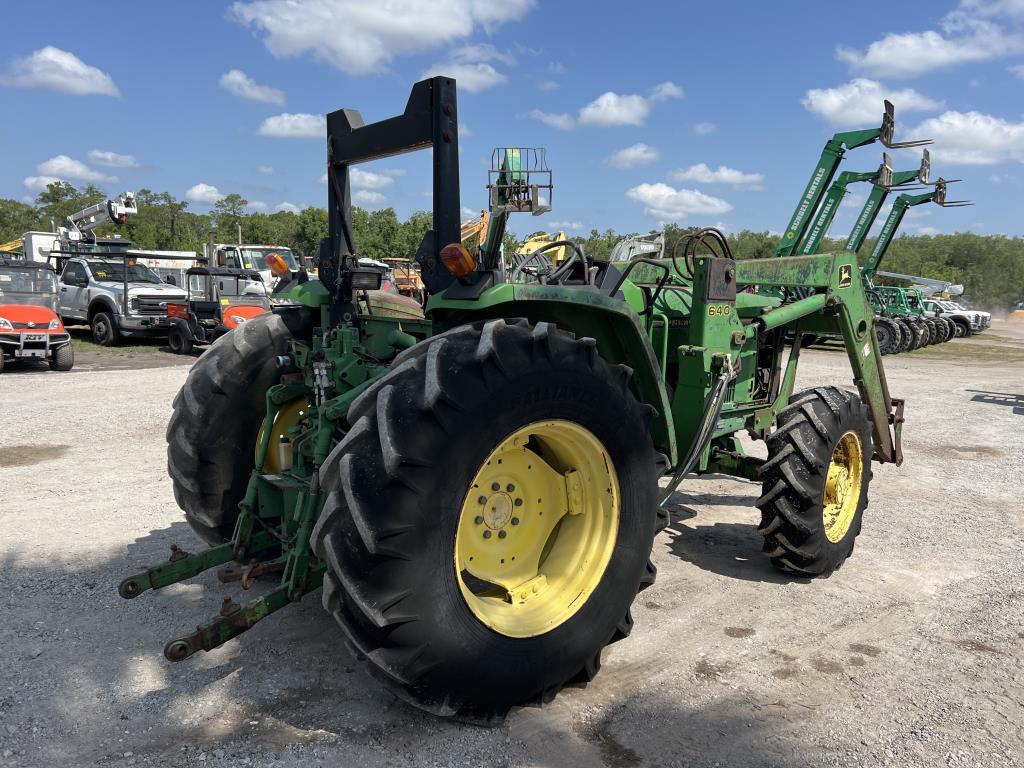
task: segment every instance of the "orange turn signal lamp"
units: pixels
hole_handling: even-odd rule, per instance
[[[265,256],[264,261],[274,276],[281,277],[290,273],[290,269],[284,258],[275,252],[270,252]]]
[[[446,246],[441,250],[440,255],[442,262],[450,273],[456,277],[464,277],[474,270],[476,266],[475,260],[466,248],[460,243],[453,243]]]
[[[167,303],[167,316],[170,318],[187,318],[189,309],[187,305],[171,303]]]

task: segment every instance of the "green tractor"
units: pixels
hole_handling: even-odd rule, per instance
[[[679,257],[598,263],[572,240],[562,263],[526,282],[509,282],[499,248],[508,215],[535,212],[550,200],[550,174],[530,151],[501,150],[491,171],[489,232],[473,254],[460,245],[458,114],[454,79],[437,77],[415,84],[403,115],[366,125],[356,110],[327,115],[329,236],[321,246],[318,281],[295,272],[281,290],[289,300],[216,341],[192,369],[178,396],[167,431],[169,468],[177,501],[209,548],[192,554],[174,547],[170,561],[123,580],[118,592],[129,599],[219,566],[222,580],[243,583],[275,573],[278,583],[247,603],[226,599],[220,614],[166,645],[165,657],[178,662],[236,637],[281,608],[316,590],[342,630],[338,639],[399,697],[435,714],[492,723],[517,705],[548,702],[565,685],[586,684],[598,673],[603,648],[632,632],[631,604],[656,578],[650,555],[654,538],[667,524],[676,489],[689,473],[717,472],[761,481],[763,494],[756,502],[765,558],[793,578],[828,576],[851,555],[867,504],[872,461],[900,464],[903,401],[890,397],[855,254],[848,251],[736,262],[718,230],[697,231]],[[357,164],[417,149],[433,150],[433,226],[416,254],[429,295],[424,318],[375,311],[365,295],[379,285],[380,274],[360,267],[351,226],[349,168]],[[786,334],[827,333],[842,336],[852,374],[843,384],[795,391],[800,345],[785,347]],[[806,291],[805,298],[786,300],[737,290],[738,284]],[[767,460],[747,455],[741,435],[767,443]],[[882,126],[861,136],[892,142],[891,110]]]

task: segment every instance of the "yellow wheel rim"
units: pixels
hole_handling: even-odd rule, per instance
[[[513,432],[487,457],[473,479],[462,506],[456,532],[454,565],[462,596],[475,616],[487,627],[506,636],[521,638],[541,635],[564,623],[581,609],[604,575],[616,542],[620,513],[620,490],[611,459],[601,442],[588,430],[567,420],[537,421]]]
[[[266,456],[262,467],[262,471],[269,474],[279,474],[282,468],[281,461],[281,436],[289,437],[288,430],[309,412],[309,402],[304,398],[298,398],[287,403],[279,409],[274,419],[271,437]],[[263,419],[256,441],[255,450],[257,457],[266,427],[266,418]]]
[[[833,452],[826,478],[823,503],[823,523],[826,536],[830,542],[837,543],[845,537],[856,514],[861,496],[863,476],[863,453],[860,438],[853,430],[846,432],[840,439]]]

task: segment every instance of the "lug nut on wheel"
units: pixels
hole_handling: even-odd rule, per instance
[[[483,537],[488,540],[491,536],[491,532],[490,530],[486,530],[483,533]]]
[[[493,492],[494,490],[495,492],[500,490],[500,484],[496,482],[494,482],[491,487]]]
[[[479,515],[474,518],[474,523],[478,525],[483,523],[484,521],[484,517]]]
[[[504,530],[499,530],[498,532],[498,536],[500,539],[504,539],[507,535],[506,531]]]
[[[487,498],[486,496],[482,495],[480,495],[477,500],[478,504],[482,505],[486,504]]]
[[[520,521],[518,517],[512,517],[510,522],[513,526],[518,525]]]
[[[514,492],[515,488],[514,484],[509,483],[506,488],[507,492],[511,493]]]

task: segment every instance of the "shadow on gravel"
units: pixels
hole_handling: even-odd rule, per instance
[[[166,559],[172,542],[192,551],[201,545],[181,521],[90,561],[42,562],[29,550],[11,550],[0,563],[0,638],[6,650],[0,657],[0,741],[1,765],[36,766],[127,765],[275,765],[287,755],[295,759],[287,765],[333,763],[364,766],[473,765],[592,765],[617,768],[645,765],[709,765],[715,763],[784,768],[799,765],[764,753],[765,740],[779,738],[770,730],[788,728],[800,711],[721,696],[709,707],[695,707],[654,694],[625,701],[617,697],[614,665],[586,690],[566,689],[549,710],[516,709],[503,726],[488,729],[435,719],[399,701],[363,672],[344,646],[340,630],[319,605],[319,592],[271,617],[221,649],[172,665],[162,658],[163,643],[215,615],[225,594],[239,597],[238,585],[220,585],[212,573],[126,602],[115,594],[120,579]],[[673,530],[673,552],[729,574],[767,580],[760,561],[742,564],[730,552],[755,534],[730,525],[723,531]]]
[[[749,581],[778,584],[805,583],[807,579],[787,575],[775,569],[762,553],[763,540],[754,524],[717,522],[710,525],[699,525],[692,526],[678,523],[698,516],[697,512],[687,507],[676,507],[673,511],[672,524],[665,530],[669,537],[669,552],[681,559],[707,571],[731,578]],[[675,511],[681,509],[684,514],[680,515]]]
[[[1013,394],[974,390],[968,389],[967,392],[975,393],[970,401],[975,402],[1011,407],[1014,415],[1020,415],[1024,416],[1024,394]]]

